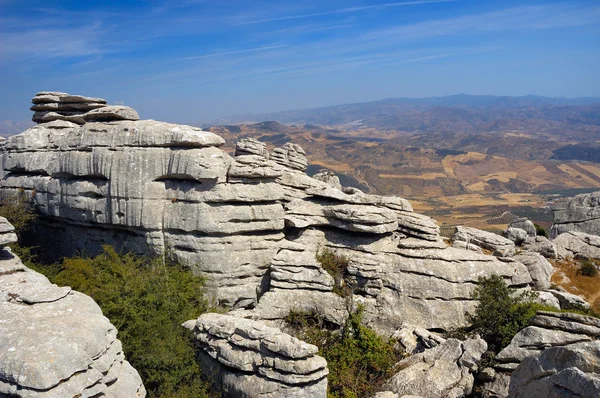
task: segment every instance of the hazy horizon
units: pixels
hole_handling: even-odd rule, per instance
[[[476,95],[572,97],[600,97],[600,77],[596,69],[600,59],[600,4],[594,1],[523,1],[483,2],[468,0],[358,1],[221,1],[201,0],[93,3],[70,1],[46,1],[42,7],[32,1],[0,0],[0,71],[4,91],[0,101],[0,120],[30,120],[30,98],[38,91],[61,91],[105,98],[111,103],[123,103],[137,109],[141,117],[184,123],[213,120],[236,115],[268,113],[402,97],[420,98],[465,93]]]

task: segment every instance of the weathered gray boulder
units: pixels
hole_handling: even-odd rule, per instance
[[[305,152],[299,145],[291,143],[287,143],[281,148],[275,148],[271,154],[270,158],[275,162],[284,166],[288,168],[301,171],[305,171],[308,167],[308,163]]]
[[[528,237],[522,242],[521,247],[522,251],[536,252],[547,258],[557,258],[557,249],[555,244],[544,236],[536,236],[534,237]]]
[[[600,396],[600,341],[593,341],[569,345],[570,346],[548,348],[540,354],[525,358],[512,374],[508,396],[512,398],[547,397],[553,397],[592,398]]]
[[[333,172],[327,171],[322,171],[312,176],[314,177],[313,178],[319,181],[325,182],[327,184],[340,191],[342,191],[342,187],[339,179]]]
[[[580,232],[588,234],[596,235],[600,234],[600,191],[588,194],[581,194],[574,197],[558,201],[551,206],[553,213],[554,221],[550,235],[552,239],[566,232]]]
[[[462,342],[455,339],[448,339],[443,343],[422,353],[411,356],[398,363],[399,370],[383,388],[401,396],[408,395],[416,395],[424,397],[464,397],[470,394],[472,390],[474,379],[472,374],[477,370],[477,363],[487,348],[487,344],[480,337]]]
[[[540,311],[532,321],[532,325],[522,330],[512,339],[510,344],[501,351],[496,357],[499,362],[496,368],[504,370],[515,370],[519,363],[528,356],[535,355],[542,351],[551,347],[566,346],[577,343],[595,340],[600,334],[600,319],[573,313],[564,313]]]
[[[537,235],[536,230],[534,223],[526,218],[520,218],[511,222],[508,226],[508,228],[514,228],[524,230],[527,234],[527,235],[531,237],[535,237]]]
[[[236,157],[246,155],[257,155],[268,159],[270,155],[269,154],[266,143],[265,143],[253,138],[244,138],[237,141],[236,145],[235,152]]]
[[[10,224],[6,218],[0,216],[0,250],[2,250],[4,246],[13,243],[17,243],[17,236],[14,231],[14,227]]]
[[[398,341],[402,346],[405,352],[411,355],[416,354],[437,346],[445,342],[446,339],[421,327],[404,323],[401,328],[397,330],[392,334],[392,338]]]
[[[462,226],[457,226],[451,241],[460,241],[475,245],[494,252],[503,257],[509,257],[515,254],[515,244],[510,240],[494,233],[480,230],[475,228]]]
[[[113,396],[142,397],[147,394],[138,374],[125,359],[120,342],[117,338],[117,331],[91,298],[67,287],[59,287],[50,283],[44,276],[27,268],[7,247],[0,250],[0,396],[32,397]],[[0,221],[0,226],[6,231],[6,223]]]
[[[483,254],[483,252],[482,248],[476,245],[463,241],[453,241],[452,243],[452,247],[462,249],[470,250],[479,253],[479,254]]]
[[[558,300],[560,304],[560,308],[564,310],[586,308],[590,308],[590,304],[583,298],[579,296],[565,291],[553,290],[548,290],[548,292],[554,296]]]
[[[552,241],[556,246],[558,256],[564,258],[570,257],[577,258],[584,258],[588,259],[593,258],[600,258],[600,236],[596,235],[591,235],[583,232],[569,231],[559,235]]]
[[[519,228],[512,227],[508,227],[503,233],[503,237],[504,237],[512,241],[517,245],[521,245],[526,239],[528,236],[528,232],[524,230]]]
[[[261,322],[226,315],[209,313],[202,315],[198,319],[186,322],[184,326],[193,331],[198,346],[202,351],[203,370],[225,397],[327,397],[327,360],[317,355],[318,347],[303,342]]]
[[[129,107],[121,105],[115,105],[111,106],[106,106],[99,108],[94,109],[87,112],[82,116],[86,122],[106,122],[124,120],[130,120],[134,121],[139,120],[139,116],[137,112],[133,109]]]
[[[535,289],[540,290],[548,289],[551,286],[550,279],[554,271],[553,267],[541,254],[532,252],[523,252],[513,256],[513,259],[520,262],[526,266],[531,276],[533,282],[532,285]]]

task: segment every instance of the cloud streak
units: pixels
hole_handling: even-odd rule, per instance
[[[303,14],[299,14],[276,17],[251,20],[237,23],[237,25],[248,25],[265,23],[279,21],[294,20],[339,14],[352,13],[362,11],[386,8],[392,7],[396,7],[427,4],[455,2],[459,0],[414,0],[416,1],[411,1],[388,3],[366,6],[362,6],[350,7],[327,11]]]

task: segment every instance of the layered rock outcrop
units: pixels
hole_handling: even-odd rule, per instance
[[[347,300],[334,292],[334,279],[316,259],[316,252],[327,249],[350,259],[343,279],[353,293],[353,300],[365,305],[365,320],[374,327],[391,334],[406,321],[425,328],[445,329],[466,324],[465,313],[473,310],[475,303],[470,296],[480,277],[499,273],[511,287],[528,287],[532,280],[525,266],[512,259],[498,258],[447,246],[439,234],[439,228],[433,219],[414,212],[409,202],[401,198],[369,195],[355,189],[338,190],[337,182],[323,176],[318,180],[306,175],[307,158],[301,147],[290,143],[270,152],[262,142],[248,139],[238,141],[234,157],[219,148],[225,141],[218,136],[194,127],[144,120],[89,121],[89,114],[107,110],[103,106],[85,113],[82,126],[63,120],[41,123],[7,140],[2,149],[2,191],[27,194],[42,215],[39,230],[46,237],[42,243],[59,257],[77,252],[94,255],[104,243],[140,253],[167,254],[207,278],[207,292],[221,305],[243,309],[237,315],[273,321],[281,320],[292,309],[319,310],[334,322],[342,323],[348,307]],[[511,241],[500,249],[511,250]],[[38,97],[59,95],[41,93]]]
[[[197,319],[187,322],[183,325],[193,331],[200,351],[200,360],[203,365],[203,371],[209,375],[216,388],[226,397],[270,397],[325,398],[327,394],[327,363],[325,359],[317,355],[318,348],[288,335],[275,328],[269,327],[259,321],[248,320],[220,314],[204,314]]]
[[[499,353],[496,358],[499,362],[497,368],[503,370],[513,370],[527,357],[538,354],[543,351],[552,347],[567,346],[577,343],[595,341],[600,335],[600,319],[573,313],[561,313],[541,311],[532,319],[532,325],[522,330],[512,339],[510,344]]]
[[[561,347],[548,348],[540,354],[527,357],[512,374],[510,384],[508,398],[547,397],[571,397],[592,398],[600,396],[600,341],[592,341]]]
[[[117,331],[91,298],[68,287],[59,287],[50,283],[46,277],[28,268],[4,245],[17,240],[6,219],[0,217],[0,312],[0,397],[144,397],[146,393],[138,373],[125,359],[120,342],[117,338]]]
[[[580,232],[593,235],[600,235],[600,190],[594,193],[577,195],[574,197],[565,199],[558,201],[551,206],[554,220],[551,230],[551,239],[565,232]]]

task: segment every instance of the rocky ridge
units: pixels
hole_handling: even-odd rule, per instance
[[[167,254],[207,278],[208,291],[218,304],[240,309],[239,316],[278,321],[292,309],[323,310],[327,316],[341,323],[347,311],[346,299],[333,292],[333,279],[315,259],[317,251],[327,249],[351,259],[344,280],[353,289],[355,301],[364,304],[366,322],[382,331],[392,333],[406,321],[427,328],[445,329],[466,323],[464,314],[475,307],[470,295],[481,276],[499,273],[512,287],[527,288],[532,278],[524,265],[509,258],[498,258],[446,246],[433,219],[414,212],[409,202],[401,198],[369,195],[352,188],[341,190],[335,180],[323,177],[319,181],[304,174],[308,161],[302,148],[291,143],[271,152],[258,140],[239,140],[233,157],[219,149],[225,140],[212,133],[193,127],[146,120],[86,121],[83,125],[61,120],[41,123],[7,140],[2,149],[2,191],[30,195],[41,216],[40,229],[47,238],[44,244],[59,256],[82,252],[95,255],[104,243],[139,253]],[[74,103],[70,95],[41,93],[34,98],[35,103],[48,96],[47,103]],[[96,99],[84,99],[84,103],[102,104]]]
[[[50,283],[44,276],[26,267],[5,245],[17,241],[11,225],[0,216],[0,334],[0,397],[39,397],[143,397],[147,394],[137,372],[125,359],[121,344],[117,337],[117,331],[91,298],[68,287],[59,287]]]

